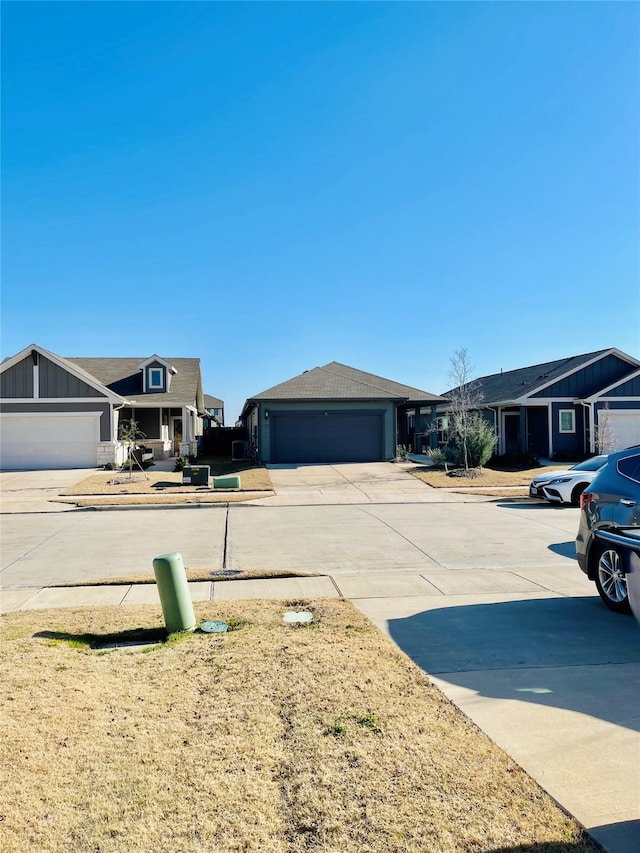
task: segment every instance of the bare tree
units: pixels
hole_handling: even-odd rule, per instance
[[[472,421],[473,413],[478,410],[482,402],[483,396],[478,382],[472,378],[473,368],[466,348],[462,348],[455,351],[450,361],[449,379],[453,389],[448,396],[449,402],[449,407],[448,411],[450,436],[461,449],[465,471],[469,471],[469,463],[468,442]]]
[[[144,470],[140,462],[135,456],[135,451],[138,440],[146,437],[144,433],[139,430],[137,422],[132,419],[130,420],[123,420],[120,425],[120,439],[127,447],[127,457],[123,467],[128,467],[129,473],[129,479],[132,479],[132,475],[133,465],[136,464],[144,474]]]
[[[460,456],[467,476],[470,468],[476,465],[482,466],[488,459],[495,448],[496,440],[495,430],[483,419],[481,412],[483,397],[479,381],[473,378],[473,368],[466,348],[461,348],[454,353],[450,360],[449,378],[453,389],[447,396],[449,400],[448,416],[449,420],[449,437],[460,452]]]
[[[613,426],[609,414],[609,406],[607,402],[603,408],[598,411],[598,421],[596,426],[595,443],[597,454],[609,454],[615,450],[615,436]]]

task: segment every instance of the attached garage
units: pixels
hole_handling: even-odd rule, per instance
[[[640,409],[630,410],[610,410],[606,414],[611,432],[614,446],[616,450],[624,449],[631,446],[640,445]]]
[[[59,469],[93,467],[97,466],[97,447],[99,439],[99,413],[57,414],[48,413],[36,414],[15,414],[5,413],[0,418],[0,468],[7,470]]]
[[[271,460],[275,463],[312,463],[380,461],[384,459],[383,446],[384,412],[359,412],[310,411],[306,412],[274,412],[271,429]]]
[[[413,416],[427,406],[435,414],[435,405],[443,399],[421,390],[336,362],[321,367],[312,368],[245,401],[241,417],[256,459],[263,464],[286,464],[362,462],[376,462],[394,459],[398,444],[412,444],[412,434],[409,430],[409,409]]]

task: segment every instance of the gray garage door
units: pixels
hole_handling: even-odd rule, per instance
[[[361,413],[311,412],[307,413],[271,413],[272,449],[271,458],[273,463],[338,462],[379,461],[383,459],[383,413]]]

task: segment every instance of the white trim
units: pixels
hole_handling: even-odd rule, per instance
[[[636,396],[628,397],[621,397],[613,396],[611,397],[599,397],[596,399],[591,400],[591,397],[587,402],[592,402],[596,404],[600,402],[635,402],[638,406],[640,412],[640,397]]]
[[[38,397],[37,399],[31,398],[0,398],[0,405],[19,404],[31,404],[35,403],[42,404],[65,403],[80,403],[84,404],[91,403],[97,403],[101,405],[110,405],[123,399],[122,398],[110,399],[99,397],[58,397],[50,398]]]
[[[39,399],[39,357],[37,362],[33,364],[33,399]]]
[[[609,391],[623,384],[640,376],[640,367],[637,370],[609,385],[602,389],[597,393],[585,398],[586,401],[593,402],[603,398]],[[627,399],[635,400],[639,399],[636,397],[626,398]],[[614,399],[625,399],[625,398],[611,398]]]
[[[144,370],[147,366],[154,362],[158,362],[165,366],[166,369],[175,375],[177,372],[176,368],[167,361],[161,357],[155,354],[150,357],[138,365],[139,370]]]
[[[533,389],[525,396],[529,398],[532,393],[537,393],[585,368],[610,355],[614,355],[626,362],[640,367],[640,361],[615,348],[611,348],[601,352],[589,360],[582,363],[538,386]]]
[[[103,413],[94,411],[88,412],[56,412],[52,411],[44,412],[26,412],[0,412],[0,418],[22,418],[67,417],[93,417],[98,421]]]
[[[167,370],[160,367],[148,367],[148,378],[147,391],[161,391],[165,388],[164,381],[164,377]],[[156,378],[157,373],[157,382],[152,381]]]
[[[161,402],[151,402],[142,400],[130,399],[125,401],[124,408],[142,408],[153,409],[158,408],[165,409],[178,408],[182,409],[187,408],[192,408],[194,407],[189,407],[183,402],[178,401],[164,400]],[[197,411],[197,408],[192,410]]]
[[[558,409],[558,431],[559,435],[571,435],[576,434],[576,413],[574,409]],[[562,429],[562,414],[571,414],[572,428],[570,429]]]
[[[550,405],[547,406],[548,416],[548,429],[549,451],[549,458],[552,459],[554,451],[553,446],[553,407]]]
[[[54,354],[35,344],[31,345],[12,357],[6,360],[0,364],[0,373],[4,372],[30,355],[34,350],[76,378],[98,391],[101,395],[114,400],[122,401],[125,399],[111,391],[86,372],[62,357]]]

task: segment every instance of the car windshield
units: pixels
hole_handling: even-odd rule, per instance
[[[607,457],[597,456],[572,466],[569,470],[576,471],[597,471],[607,463]]]

